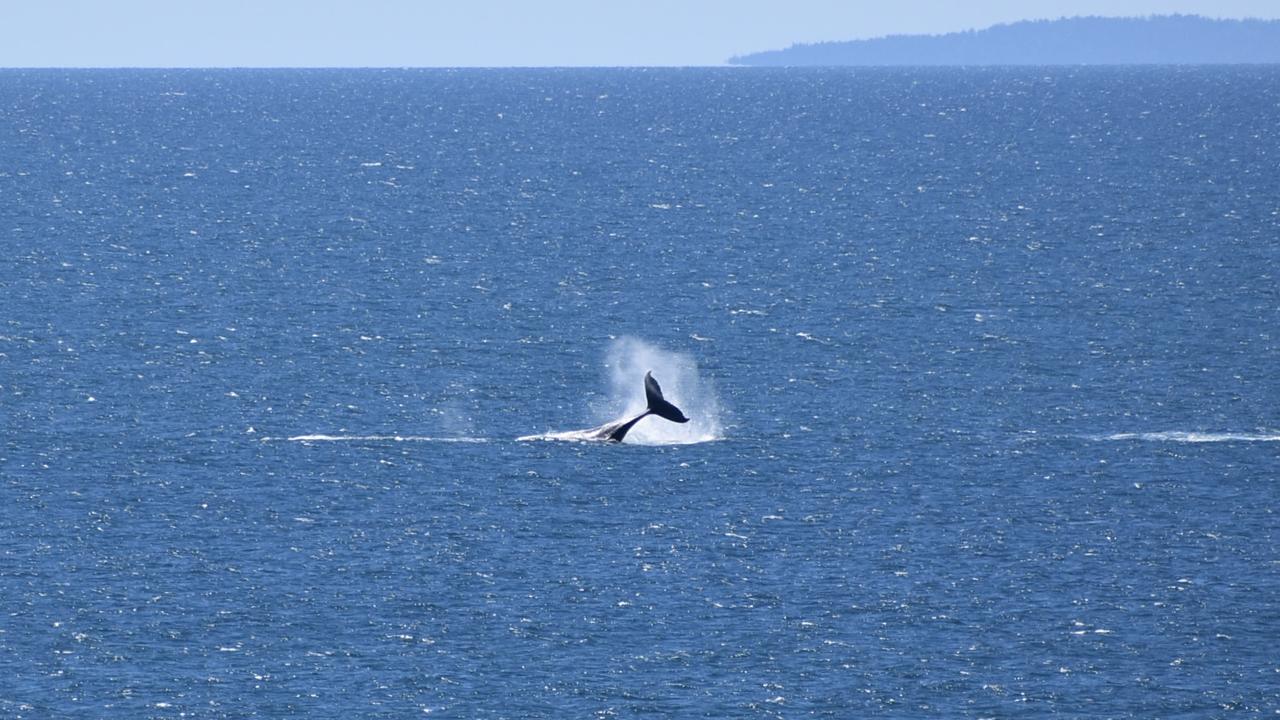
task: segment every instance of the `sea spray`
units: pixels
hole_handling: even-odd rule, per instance
[[[684,411],[690,422],[678,424],[654,417],[643,419],[626,437],[628,443],[655,445],[699,443],[722,438],[722,408],[713,382],[700,374],[696,361],[689,355],[664,349],[634,337],[625,336],[613,340],[608,347],[605,364],[610,388],[609,396],[594,409],[601,422],[642,413],[647,407],[642,380],[646,372],[651,372],[660,385],[666,399]]]

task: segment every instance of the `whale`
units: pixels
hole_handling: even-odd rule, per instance
[[[631,429],[641,420],[652,414],[675,423],[686,423],[690,421],[679,408],[665,399],[660,386],[650,371],[646,373],[644,380],[647,409],[633,418],[623,419],[606,424],[591,431],[596,439],[620,444]]]
[[[675,423],[686,423],[690,421],[679,408],[665,399],[660,386],[651,371],[645,373],[644,384],[647,407],[643,412],[633,417],[622,418],[592,429],[553,433],[519,438],[517,440],[555,440],[596,441],[612,443],[621,443],[634,426],[646,417],[653,415]]]

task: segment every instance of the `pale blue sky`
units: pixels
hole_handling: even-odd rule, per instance
[[[904,33],[936,33],[982,28],[999,22],[1078,15],[1199,14],[1214,17],[1280,18],[1280,0],[652,0],[643,3],[614,0],[458,0],[454,2],[387,0],[0,0],[0,67],[421,66],[569,66],[718,65],[734,54],[786,47],[792,43],[865,38]]]

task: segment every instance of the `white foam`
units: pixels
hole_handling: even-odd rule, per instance
[[[1246,442],[1280,442],[1280,433],[1268,432],[1254,433],[1176,431],[1163,431],[1156,432],[1120,433],[1098,436],[1097,439],[1113,441],[1135,441],[1194,443]]]
[[[593,430],[574,430],[576,431],[552,432],[522,436],[516,438],[516,442],[545,441],[591,442],[600,441],[600,438],[596,437]]]

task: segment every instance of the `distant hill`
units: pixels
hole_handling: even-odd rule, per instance
[[[938,35],[897,35],[865,40],[794,45],[786,49],[754,53],[730,58],[729,64],[756,66],[1067,65],[1280,63],[1280,20],[1220,20],[1184,15],[1132,18],[1077,17],[997,25],[986,29]]]

